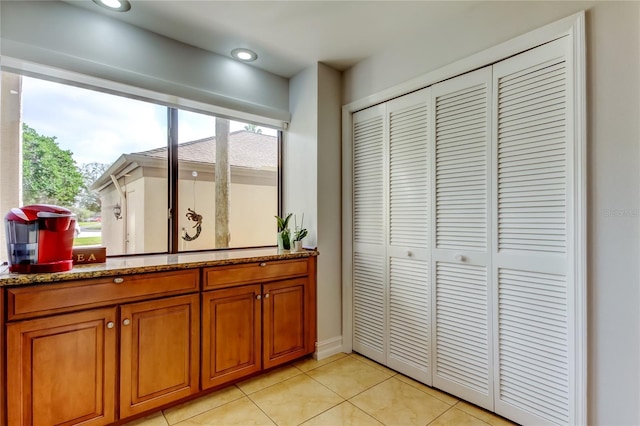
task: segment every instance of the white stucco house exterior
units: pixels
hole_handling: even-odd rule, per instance
[[[157,213],[167,209],[167,146],[146,151],[122,154],[91,187],[99,191],[102,203],[102,245],[106,247],[108,255],[165,252],[168,238],[167,216]],[[229,133],[229,159],[231,175],[230,200],[230,247],[240,247],[270,245],[275,244],[276,223],[274,217],[277,213],[278,197],[277,181],[278,167],[278,137],[243,130]],[[184,251],[210,249],[214,248],[216,137],[210,137],[179,144],[179,228],[192,237],[196,234],[195,223],[187,218],[188,209],[194,210],[203,217],[201,231],[197,239],[190,241],[181,238],[180,249]],[[120,205],[120,218],[116,218],[113,209]]]

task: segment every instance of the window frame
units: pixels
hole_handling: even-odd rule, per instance
[[[52,70],[46,67],[33,64],[25,69],[12,67],[4,65],[0,66],[0,73],[11,73],[26,77],[38,79],[150,103],[167,108],[167,199],[167,250],[163,252],[125,253],[106,257],[127,257],[166,254],[184,254],[213,251],[236,250],[269,247],[275,246],[275,240],[273,245],[264,245],[237,247],[200,249],[185,251],[179,251],[180,236],[178,216],[179,188],[179,165],[178,156],[179,142],[178,133],[179,125],[178,114],[180,110],[257,125],[277,130],[277,214],[281,217],[283,206],[283,131],[286,127],[286,123],[237,111],[233,111],[214,105],[207,105],[165,94],[152,92],[148,90],[93,77],[60,70]],[[173,99],[173,102],[162,101],[161,99]],[[46,69],[49,73],[43,73],[41,69]],[[40,70],[34,72],[30,68]],[[4,57],[2,63],[8,58]]]

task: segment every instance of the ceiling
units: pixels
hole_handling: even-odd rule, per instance
[[[131,0],[131,11],[124,13],[112,12],[98,6],[89,0],[65,0],[70,4],[92,10],[179,41],[228,57],[232,48],[247,47],[257,52],[258,58],[252,65],[275,74],[289,78],[316,62],[323,62],[339,70],[347,69],[363,59],[402,45],[410,40],[434,40],[434,35],[452,31],[452,23],[463,23],[467,19],[482,19],[496,13],[497,9],[518,7],[519,12],[515,16],[522,21],[523,32],[528,30],[527,19],[533,14],[539,15],[549,8],[547,2],[430,1],[247,1]],[[554,19],[580,10],[582,1],[554,2]],[[558,4],[565,5],[558,11]],[[486,25],[495,25],[489,20]]]

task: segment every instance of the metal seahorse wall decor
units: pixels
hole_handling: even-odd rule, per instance
[[[196,229],[196,234],[193,236],[191,236],[185,231],[182,237],[185,241],[192,241],[198,238],[201,232],[201,228],[203,217],[195,212],[196,211],[189,208],[186,214],[187,219],[197,223],[192,227]]]

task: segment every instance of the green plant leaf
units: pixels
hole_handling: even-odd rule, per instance
[[[274,216],[277,220],[277,228],[278,232],[280,232],[288,228],[288,224],[290,219],[293,214],[289,213],[284,219],[279,216]]]

